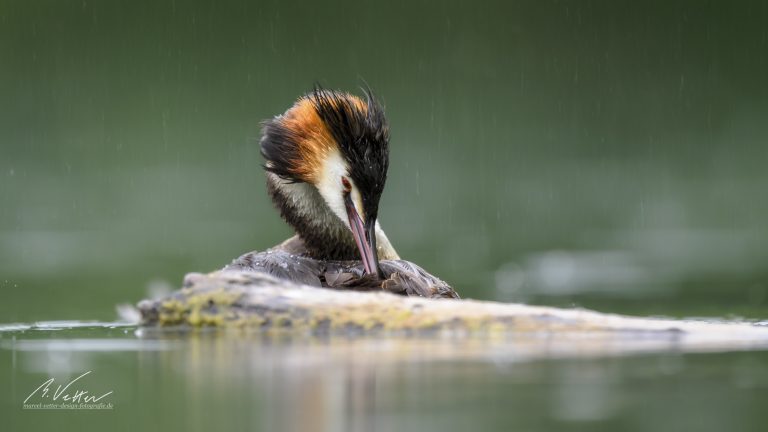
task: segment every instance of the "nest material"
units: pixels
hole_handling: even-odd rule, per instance
[[[714,346],[765,347],[768,343],[768,327],[746,323],[709,322],[631,317],[576,309],[564,309],[482,301],[409,297],[383,292],[344,291],[306,286],[283,281],[266,274],[253,272],[221,271],[208,274],[193,273],[186,276],[183,288],[162,299],[141,301],[139,305],[143,326],[219,327],[316,334],[328,333],[429,335],[438,334],[499,334],[574,335],[604,333],[619,335],[618,341],[637,343],[644,340],[664,340],[673,343],[695,343],[699,346]]]

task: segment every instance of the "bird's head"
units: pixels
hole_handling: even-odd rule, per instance
[[[370,91],[366,91],[365,99],[346,93],[316,88],[312,92],[302,97],[283,114],[265,122],[261,142],[261,152],[266,161],[265,169],[286,181],[297,183],[303,182],[314,186],[329,208],[351,231],[361,255],[367,273],[383,276],[378,261],[375,232],[379,201],[385,185],[388,166],[388,150],[389,132],[383,110]]]

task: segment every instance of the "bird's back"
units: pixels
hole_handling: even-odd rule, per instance
[[[233,261],[223,270],[233,270],[263,272],[281,279],[310,286],[338,289],[371,291],[382,290],[398,294],[434,298],[459,298],[458,294],[446,283],[412,262],[401,260],[384,260],[379,263],[386,278],[380,280],[377,275],[366,275],[362,261],[318,260],[302,254],[300,240],[289,240],[267,251],[246,253]]]

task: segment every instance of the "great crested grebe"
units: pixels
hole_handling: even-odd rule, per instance
[[[260,144],[265,163],[267,190],[283,219],[295,229],[296,235],[265,252],[250,252],[234,260],[225,270],[244,270],[265,272],[277,277],[304,284],[340,289],[381,290],[410,295],[459,298],[454,289],[416,265],[400,258],[377,221],[379,201],[386,182],[389,156],[389,130],[383,109],[368,89],[365,100],[351,94],[317,88],[303,96],[283,114],[264,122]]]

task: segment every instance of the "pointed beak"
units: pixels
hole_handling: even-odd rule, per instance
[[[367,274],[376,274],[379,278],[383,279],[383,273],[379,265],[376,243],[375,226],[375,219],[371,218],[364,224],[351,198],[350,194],[346,193],[344,197],[345,205],[350,227],[357,246],[360,252],[361,258]]]

